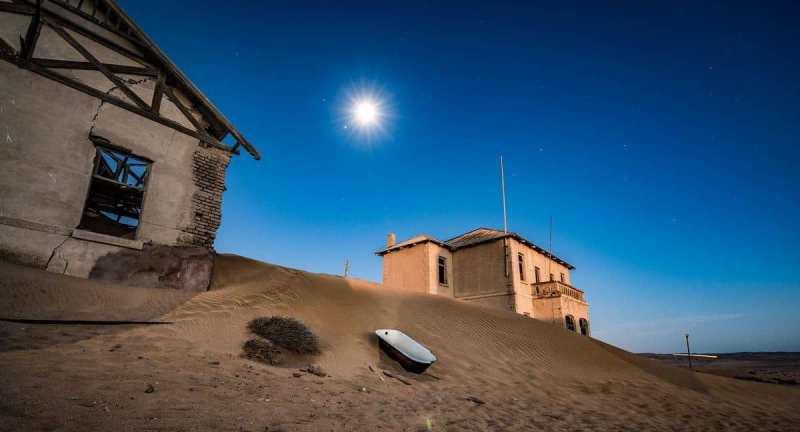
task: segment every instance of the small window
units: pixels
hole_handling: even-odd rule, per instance
[[[567,330],[575,332],[576,330],[575,321],[573,316],[571,315],[566,315],[565,318],[565,323]]]
[[[438,280],[439,284],[444,285],[448,285],[447,276],[447,258],[440,256],[438,258]]]
[[[565,283],[565,275],[562,271],[562,273],[560,273],[560,281],[563,283]]]
[[[550,273],[549,276],[549,281],[551,282],[555,280],[554,277],[553,273]]]
[[[535,282],[537,283],[541,282],[540,271],[540,269],[537,265],[534,269]]]
[[[139,224],[145,190],[151,163],[144,159],[114,148],[98,145],[96,151],[93,172],[82,218],[78,228],[103,234],[133,239]],[[100,138],[94,138],[95,143],[99,145]]]
[[[524,272],[525,267],[524,262],[524,256],[522,253],[518,253],[518,269],[521,282],[526,280],[525,275],[525,270]]]
[[[589,334],[589,325],[588,320],[584,319],[585,318],[581,318],[579,319],[579,323],[580,331],[581,335],[588,336]]]

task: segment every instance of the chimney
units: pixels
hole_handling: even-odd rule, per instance
[[[387,236],[387,243],[386,247],[389,248],[393,247],[396,243],[396,236],[395,234],[390,232]]]

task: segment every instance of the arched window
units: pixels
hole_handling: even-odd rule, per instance
[[[579,318],[579,323],[580,331],[581,335],[588,336],[589,334],[589,324],[587,320],[583,318]]]
[[[571,315],[567,315],[565,316],[565,320],[566,328],[570,331],[576,331],[575,321],[573,316]]]

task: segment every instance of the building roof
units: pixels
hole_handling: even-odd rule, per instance
[[[376,252],[377,255],[382,256],[388,253],[427,242],[431,242],[452,251],[506,238],[513,238],[558,263],[563,265],[572,271],[575,267],[564,260],[554,255],[518,234],[513,232],[506,232],[496,229],[481,227],[455,237],[445,241],[441,241],[426,235],[419,235]]]
[[[180,89],[185,90],[200,108],[201,111],[218,122],[217,129],[214,137],[221,140],[229,132],[237,143],[230,149],[235,152],[240,145],[256,160],[260,159],[260,153],[233,125],[227,118],[161,50],[127,14],[123,10],[114,0],[99,0],[107,5],[106,9],[118,15],[121,21],[129,27],[125,32],[133,39],[145,47],[145,52],[149,49],[153,59],[162,64],[168,72],[167,80],[173,79]]]
[[[120,7],[115,0],[94,0],[90,2],[63,0],[51,0],[47,2],[30,2],[20,1],[9,3],[0,1],[0,12],[32,16],[28,29],[28,35],[38,35],[43,26],[50,27],[87,59],[87,62],[47,59],[41,59],[33,56],[37,37],[30,37],[18,54],[10,44],[0,38],[0,59],[13,62],[34,72],[72,87],[108,102],[198,138],[204,143],[235,153],[242,147],[255,159],[260,159],[259,152]],[[103,92],[52,69],[98,70],[109,78],[128,98],[117,97],[107,92]],[[140,67],[103,63],[71,36],[71,31],[144,66]],[[157,83],[152,102],[146,101],[127,87],[127,83],[119,77],[119,73],[142,75],[155,79]],[[194,129],[159,115],[159,109],[162,96],[171,99],[193,125]],[[173,95],[173,88],[188,99],[186,106]],[[191,109],[196,110],[205,122],[194,118]],[[108,33],[115,35],[119,40],[107,37]]]
[[[375,253],[381,256],[387,253],[406,248],[427,242],[431,242],[443,247],[448,247],[443,242],[436,239],[432,237],[425,235],[418,235],[411,238],[401,242],[397,243],[392,246]]]

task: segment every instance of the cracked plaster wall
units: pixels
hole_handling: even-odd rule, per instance
[[[201,190],[195,177],[195,154],[209,151],[200,147],[196,139],[60,84],[0,60],[0,258],[46,268],[52,271],[86,277],[97,258],[122,248],[71,238],[70,234],[80,221],[93,166],[94,146],[88,138],[90,132],[153,162],[137,239],[168,245],[192,243],[210,246],[210,242],[197,239],[196,226],[195,197]],[[145,80],[131,86],[138,93],[145,93],[151,81]],[[107,91],[119,96],[120,92],[111,85]],[[227,165],[228,155],[221,160]]]

